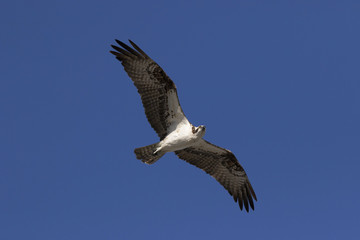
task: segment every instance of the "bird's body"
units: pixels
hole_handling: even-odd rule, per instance
[[[256,201],[256,196],[244,170],[238,162],[235,156],[231,151],[212,144],[203,139],[205,132],[205,127],[202,125],[196,127],[191,124],[185,116],[179,102],[176,86],[173,82],[159,66],[144,52],[135,44],[130,41],[132,48],[122,42],[116,40],[121,47],[111,45],[117,51],[111,51],[122,64],[137,88],[142,100],[146,115],[149,122],[160,138],[160,142],[143,147],[134,149],[137,158],[148,164],[153,164],[165,154],[168,152],[174,152],[181,159],[200,168],[213,177],[225,187],[242,209],[244,204],[246,210],[249,211],[249,206],[254,209],[253,197]]]
[[[174,152],[178,150],[184,149],[191,146],[201,139],[205,133],[205,131],[202,131],[203,134],[194,134],[193,131],[193,126],[192,126],[184,121],[184,122],[179,123],[176,128],[172,131],[161,141],[160,142],[157,151]]]

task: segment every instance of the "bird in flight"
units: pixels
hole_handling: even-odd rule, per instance
[[[131,47],[118,40],[115,40],[120,46],[111,45],[115,51],[110,51],[121,63],[136,87],[140,95],[147,119],[160,138],[160,142],[143,147],[137,148],[134,151],[138,159],[147,164],[153,164],[168,152],[174,152],[181,159],[201,169],[213,177],[232,195],[235,202],[238,202],[241,210],[245,207],[246,211],[249,211],[249,205],[254,211],[254,203],[253,199],[257,200],[255,193],[243,168],[239,163],[233,153],[229,150],[217,146],[203,139],[205,132],[205,126],[201,125],[196,127],[191,124],[186,117],[180,105],[175,84],[167,75],[159,65],[134,43],[130,40]]]

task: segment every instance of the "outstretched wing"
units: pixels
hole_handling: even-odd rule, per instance
[[[242,210],[244,205],[247,212],[249,209],[249,204],[253,210],[254,206],[253,198],[257,200],[255,193],[244,170],[237,160],[234,154],[230,151],[214,145],[202,139],[193,146],[179,151],[175,151],[178,157],[195,166],[200,168],[213,177],[232,195],[235,201],[239,203],[240,209]]]
[[[157,133],[161,140],[165,138],[168,133],[181,122],[188,124],[190,124],[186,118],[181,108],[178,98],[176,87],[172,80],[168,77],[161,67],[134,43],[130,39],[129,41],[133,48],[118,40],[115,41],[123,48],[117,46],[111,45],[116,51],[110,51],[120,61],[128,75],[132,79],[140,94],[147,118],[152,127]]]

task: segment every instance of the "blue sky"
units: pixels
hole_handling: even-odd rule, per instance
[[[9,239],[281,239],[358,239],[360,222],[359,190],[360,146],[360,5],[359,1],[90,1],[66,1],[3,1],[0,8],[0,65],[0,239]],[[119,63],[108,51],[115,38],[124,41],[130,38],[158,63],[176,83],[184,112],[194,125],[204,124],[207,128],[205,139],[233,151],[247,172],[258,198],[253,212],[241,212],[228,193],[213,179],[198,169],[180,160],[173,154],[168,154],[151,167],[137,161],[132,149],[156,142],[158,138],[146,120],[137,91]]]

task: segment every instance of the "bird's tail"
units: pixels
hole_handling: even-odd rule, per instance
[[[138,159],[147,164],[152,164],[154,163],[163,156],[166,152],[160,152],[162,151],[156,152],[158,145],[158,143],[155,144],[149,145],[144,147],[136,148],[134,151],[136,155],[137,159]]]

